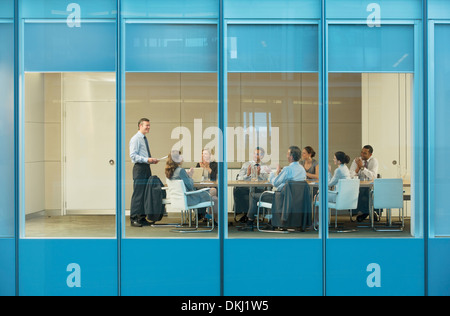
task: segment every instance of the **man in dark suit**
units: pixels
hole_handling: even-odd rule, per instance
[[[142,118],[138,123],[138,127],[139,131],[131,138],[129,146],[130,148],[130,156],[131,160],[134,164],[133,173],[134,189],[131,201],[130,216],[131,226],[138,227],[151,225],[151,223],[146,220],[144,209],[145,190],[147,185],[148,180],[152,175],[150,167],[150,164],[156,164],[160,161],[155,158],[151,158],[151,154],[146,136],[149,132],[150,128],[150,121],[146,118]]]

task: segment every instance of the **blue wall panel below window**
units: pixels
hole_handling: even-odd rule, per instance
[[[122,239],[122,270],[121,275],[122,295],[128,296],[220,296],[220,248],[218,239],[183,239]]]
[[[428,249],[429,255],[428,278],[429,282],[428,287],[429,285],[428,295],[433,296],[450,296],[450,238],[434,238],[429,240]]]
[[[423,296],[425,292],[424,281],[425,277],[424,254],[424,241],[420,239],[413,239],[384,238],[381,231],[378,239],[358,239],[354,238],[342,239],[328,239],[327,244],[327,273],[326,277],[327,289],[326,294],[332,296]]]
[[[15,296],[15,284],[16,280],[15,275],[15,240],[13,239],[0,238],[0,296]]]
[[[224,277],[224,291],[226,296],[281,296],[323,296],[322,259],[322,239],[263,239],[229,239],[225,240]]]
[[[97,240],[86,239],[80,240],[73,239],[59,240],[48,239],[44,240],[30,239],[21,239],[19,246],[19,291],[21,296],[109,296],[114,296],[118,294],[117,240],[113,239]]]
[[[80,27],[70,27],[65,23],[25,23],[24,46],[24,60],[26,72],[80,72],[84,71],[101,72],[115,72],[115,59],[116,27],[115,23],[90,23],[82,21]]]

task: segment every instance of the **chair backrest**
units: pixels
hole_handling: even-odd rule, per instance
[[[168,198],[170,199],[171,207],[172,210],[186,210],[187,208],[187,199],[185,194],[186,190],[185,184],[184,184],[183,180],[172,180],[166,179],[166,181],[168,188]]]
[[[382,209],[403,208],[403,179],[374,179],[374,192],[373,201],[375,209]]]
[[[358,204],[359,191],[360,185],[360,179],[340,179],[337,184],[336,189],[338,193],[336,199],[336,210],[345,210],[356,209]]]

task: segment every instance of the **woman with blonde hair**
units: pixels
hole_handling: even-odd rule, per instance
[[[212,181],[216,181],[217,177],[218,165],[216,161],[214,161],[213,156],[210,149],[205,147],[202,151],[202,161],[198,163],[197,163],[196,167],[199,168],[204,168],[204,170],[208,172],[209,178]]]

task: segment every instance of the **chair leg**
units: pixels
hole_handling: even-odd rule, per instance
[[[278,231],[268,230],[264,230],[260,229],[259,216],[260,211],[260,207],[258,204],[257,217],[257,229],[259,232],[272,233],[280,233],[285,234],[289,232],[287,231]]]
[[[337,214],[338,212],[336,208],[335,213],[335,229],[337,229]]]

